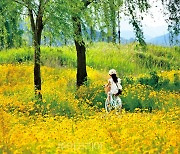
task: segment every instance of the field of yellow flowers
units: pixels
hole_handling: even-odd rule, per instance
[[[117,114],[113,113],[106,113],[103,107],[105,98],[103,86],[106,82],[109,76],[105,72],[96,70],[88,67],[88,86],[83,86],[77,91],[75,87],[75,80],[76,72],[75,68],[68,68],[62,67],[58,68],[42,67],[42,86],[43,102],[37,102],[34,100],[33,85],[33,66],[31,63],[27,64],[8,64],[0,65],[0,99],[0,153],[175,153],[179,154],[180,142],[180,124],[179,120],[180,110],[179,104],[180,100],[179,92],[175,91],[169,91],[164,89],[156,90],[151,86],[138,83],[124,85],[123,95],[121,97],[123,101],[123,108],[122,113]],[[169,83],[174,83],[174,74],[179,74],[180,72],[173,70],[160,73],[161,78],[169,79]],[[134,81],[135,82],[142,76],[138,76]],[[152,110],[149,113],[149,106]],[[140,108],[135,108],[140,106]]]

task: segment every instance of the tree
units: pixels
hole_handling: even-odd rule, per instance
[[[180,42],[177,37],[179,36],[180,32],[180,1],[178,0],[162,0],[162,3],[165,9],[164,8],[164,13],[166,17],[166,21],[168,24],[168,29],[171,35],[171,42],[172,44],[176,44],[180,43]]]
[[[78,16],[82,13],[80,12],[75,13],[77,14],[73,14],[72,18],[74,31],[74,40],[76,48],[77,54],[77,86],[79,87],[84,84],[87,80],[87,76],[86,63],[86,50],[85,43],[83,39],[82,29],[81,24],[81,16]],[[78,10],[84,11],[84,9],[86,9],[91,2],[91,1],[82,0],[82,5],[80,9]]]
[[[93,15],[89,16],[86,12],[96,12],[97,17],[100,17],[96,20],[100,20],[100,25],[104,22],[107,28],[107,31],[108,41],[110,41],[112,35],[112,40],[115,44],[116,40],[116,35],[117,15],[119,10],[122,6],[123,2],[118,0],[102,0],[104,1],[99,0],[95,1],[87,0],[78,0],[80,1],[72,2],[71,6],[72,8],[76,8],[75,11],[71,10],[72,16],[73,25],[74,33],[74,40],[77,52],[77,85],[78,87],[82,85],[86,80],[87,82],[86,60],[86,56],[85,52],[86,50],[85,43],[83,39],[82,29],[82,25],[87,25],[83,27],[93,28],[92,27],[96,24],[91,24],[95,17]],[[132,9],[130,4],[128,2],[128,10],[133,20],[132,24],[135,27],[136,33],[137,38],[141,45],[145,45],[145,42],[143,38],[143,34],[140,28],[139,29],[140,22],[134,17],[136,17],[133,10],[130,9]],[[142,0],[142,2],[146,2],[146,3],[136,5],[141,12],[145,11],[149,8],[146,0]],[[102,13],[104,15],[104,19],[102,15],[98,15]],[[135,1],[134,3],[138,1],[134,0]],[[103,20],[100,19],[103,18]],[[74,7],[77,6],[79,7]],[[101,11],[96,11],[99,10]]]
[[[74,40],[76,48],[77,54],[77,85],[78,87],[82,85],[83,85],[84,82],[87,81],[87,77],[86,64],[86,52],[85,54],[86,50],[85,43],[83,40],[82,32],[81,27],[81,22],[79,17],[75,16],[72,17],[73,22],[74,34]]]
[[[117,22],[116,24],[117,18],[117,14],[119,10],[119,8],[123,5],[122,1],[116,0],[109,0],[97,1],[79,0],[81,1],[72,2],[73,4],[72,3],[73,8],[76,8],[75,12],[71,10],[72,14],[72,17],[74,33],[74,40],[77,52],[77,85],[78,87],[82,85],[86,80],[87,82],[86,60],[86,55],[85,53],[86,49],[84,39],[83,41],[82,27],[81,27],[83,22],[86,22],[86,26],[92,28],[93,24],[92,23],[94,16],[90,16],[92,17],[91,19],[87,19],[87,17],[89,17],[86,13],[88,10],[89,12],[88,7],[89,6],[90,10],[95,10],[101,8],[103,8],[100,12],[96,11],[98,17],[102,11],[103,9],[104,17],[105,15],[104,21],[106,25],[107,29],[108,41],[110,41],[112,35],[112,40],[115,44],[116,40],[116,28]],[[145,42],[143,38],[143,34],[140,28],[139,29],[140,22],[137,21],[134,14],[134,11],[131,10],[132,9],[130,4],[128,2],[128,8],[130,11],[130,14],[133,18],[133,23],[132,23],[135,28],[136,32],[137,35],[136,35],[139,40],[140,44],[145,44]],[[141,4],[137,5],[140,10],[143,11],[148,8],[146,4],[142,3],[144,4]],[[73,5],[79,6],[78,8]],[[91,8],[90,4],[93,4]],[[101,7],[97,7],[97,5],[99,6]],[[145,7],[144,9],[141,7]],[[148,1],[143,0],[146,2]],[[103,23],[101,22],[100,22],[98,23]]]
[[[34,82],[35,94],[36,98],[41,100],[42,99],[41,88],[41,82],[40,65],[41,61],[40,60],[40,53],[41,37],[44,26],[43,18],[45,9],[45,7],[47,4],[49,0],[31,0],[33,1],[25,0],[12,0],[16,3],[22,6],[23,7],[25,7],[29,17],[30,21],[33,38],[34,54]]]
[[[17,5],[13,5],[7,1],[3,0],[1,0],[0,3],[0,49],[7,48],[9,48],[21,46],[22,42],[22,30],[21,30],[19,25],[20,23],[20,15],[18,11],[17,12],[17,8],[20,12],[21,10]]]
[[[133,25],[136,36],[137,41],[142,45],[146,45],[145,41],[144,40],[144,36],[143,34],[141,20],[143,20],[142,13],[147,13],[147,11],[150,6],[148,3],[148,0],[124,0],[126,1],[120,0],[99,0],[95,3],[92,3],[95,5],[92,5],[93,9],[99,11],[95,11],[96,13],[96,15],[95,15],[98,21],[97,23],[99,23],[99,27],[100,31],[104,31],[105,32],[107,37],[107,41],[109,42],[111,41],[115,43],[116,42],[117,34],[118,33],[119,33],[118,37],[120,42],[120,29],[118,30],[119,32],[117,32],[117,25],[119,29],[120,18],[118,18],[119,14],[122,13],[126,16],[128,16],[130,20],[130,24],[132,24]]]
[[[130,17],[130,22],[132,25],[134,29],[135,33],[136,39],[140,44],[141,46],[145,46],[146,44],[145,39],[144,41],[144,36],[142,28],[142,26],[141,22],[143,19],[142,13],[147,13],[147,12],[150,7],[149,2],[148,4],[148,0],[126,0],[125,3],[125,13],[124,13],[125,15]]]

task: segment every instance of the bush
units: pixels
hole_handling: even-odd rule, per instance
[[[139,78],[139,83],[142,84],[149,85],[155,88],[157,88],[158,87],[159,77],[157,74],[157,72],[153,71],[155,72],[150,72],[150,77],[148,78],[149,77]]]
[[[142,77],[137,80],[137,82],[144,85],[148,85],[152,87],[157,90],[164,89],[164,90],[173,91],[179,91],[180,80],[179,79],[179,74],[177,73],[174,74],[174,81],[172,82],[169,81],[171,80],[165,77],[164,78],[159,76],[158,76],[157,72],[153,71],[155,72],[150,72],[150,77]]]

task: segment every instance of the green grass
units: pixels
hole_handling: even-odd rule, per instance
[[[108,71],[111,67],[112,68],[116,69],[121,76],[132,74],[134,75],[142,73],[147,73],[151,71],[167,70],[178,69],[180,68],[180,47],[165,47],[150,45],[147,46],[147,50],[143,51],[134,44],[122,45],[115,45],[111,43],[95,43],[93,44],[87,44],[86,50],[87,65],[95,69]],[[50,47],[45,47],[41,46],[41,59],[42,65],[53,67],[76,67],[76,51],[74,46]],[[6,63],[10,63],[33,62],[33,48],[27,47],[16,49],[12,49],[5,51],[0,51],[0,64]]]

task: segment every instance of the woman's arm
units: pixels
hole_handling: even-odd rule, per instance
[[[105,89],[106,95],[111,89],[111,84],[109,80],[108,81],[109,82],[105,85]]]

